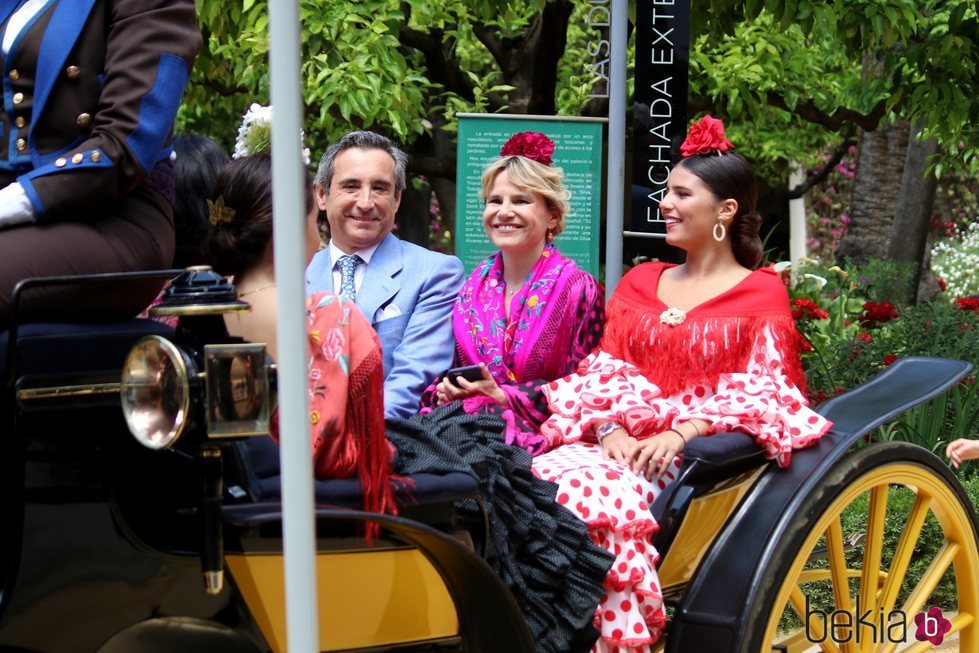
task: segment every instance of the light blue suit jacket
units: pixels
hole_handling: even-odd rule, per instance
[[[434,252],[399,239],[390,233],[380,244],[371,259],[355,302],[377,332],[382,348],[385,379],[384,387],[385,417],[407,417],[418,412],[423,390],[442,372],[451,367],[454,356],[454,339],[451,315],[454,301],[464,279],[464,269],[459,258]],[[335,292],[329,250],[323,249],[315,255],[306,270],[306,293]]]

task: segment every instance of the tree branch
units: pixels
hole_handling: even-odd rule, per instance
[[[474,90],[475,86],[462,70],[457,59],[450,57],[455,39],[447,39],[443,31],[438,29],[425,33],[406,27],[411,13],[410,3],[402,2],[402,8],[405,18],[399,29],[399,39],[402,45],[416,50],[422,54],[431,80],[436,82],[445,88],[471,101],[475,99]]]
[[[855,125],[868,132],[875,131],[886,112],[886,101],[882,100],[867,114],[862,114],[856,111],[844,108],[839,108],[831,114],[819,109],[812,100],[797,104],[794,108],[790,108],[783,97],[771,90],[767,94],[767,104],[798,116],[812,123],[820,125],[833,132],[841,132],[847,123]]]
[[[250,92],[250,89],[239,85],[227,85],[211,77],[205,77],[195,82],[213,90],[221,96],[226,97]]]
[[[787,199],[797,199],[801,197],[811,188],[824,180],[833,169],[837,166],[849,149],[856,141],[850,137],[846,137],[838,146],[822,168],[806,178],[801,184],[788,190]]]

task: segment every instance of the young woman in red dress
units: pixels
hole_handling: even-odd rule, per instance
[[[722,123],[708,116],[692,127],[681,149],[684,157],[672,171],[660,209],[666,224],[666,241],[687,252],[684,264],[647,263],[634,268],[624,277],[608,305],[606,331],[598,350],[580,363],[577,372],[543,387],[551,415],[540,428],[551,450],[533,460],[535,474],[559,485],[557,500],[587,523],[593,540],[617,556],[605,582],[606,592],[594,620],[601,633],[594,651],[648,650],[660,636],[666,620],[656,569],[658,557],[650,538],[658,527],[648,510],[657,495],[676,475],[684,447],[694,438],[732,430],[751,434],[777,464],[788,465],[792,450],[813,444],[831,425],[808,408],[803,391],[805,381],[798,354],[800,345],[783,283],[770,268],[757,269],[763,256],[758,230],[762,217],[754,210],[758,190],[751,167],[724,137]]]

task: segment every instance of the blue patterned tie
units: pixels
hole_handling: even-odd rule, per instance
[[[344,255],[338,259],[338,264],[341,274],[340,296],[350,301],[354,301],[356,296],[356,292],[354,280],[354,273],[357,267],[363,260],[357,255]]]

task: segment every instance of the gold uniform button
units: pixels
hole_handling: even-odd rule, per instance
[[[93,151],[90,156],[91,161],[96,163],[100,161],[101,157],[100,153],[97,151]]]
[[[9,73],[9,75],[10,79],[15,81],[19,79],[20,77],[19,71],[15,69],[12,69]]]
[[[13,95],[12,100],[14,104],[19,104],[23,102],[24,98],[24,94],[20,92],[18,92]]]
[[[79,77],[81,72],[79,66],[71,65],[66,68],[66,74],[69,79],[75,79]]]
[[[87,113],[80,113],[76,119],[76,124],[81,127],[86,127],[90,126],[92,122],[92,118],[91,114]]]
[[[54,165],[59,168],[63,167],[67,164],[67,160],[64,158],[59,158],[55,161]]]
[[[73,155],[71,160],[73,164],[77,164],[81,163],[84,159],[84,157],[82,153],[77,153]]]
[[[18,138],[16,142],[16,148],[19,152],[23,152],[27,149],[27,145],[26,140],[22,138]]]
[[[15,124],[17,128],[23,128],[27,125],[26,120],[23,116],[17,116],[15,120]]]

